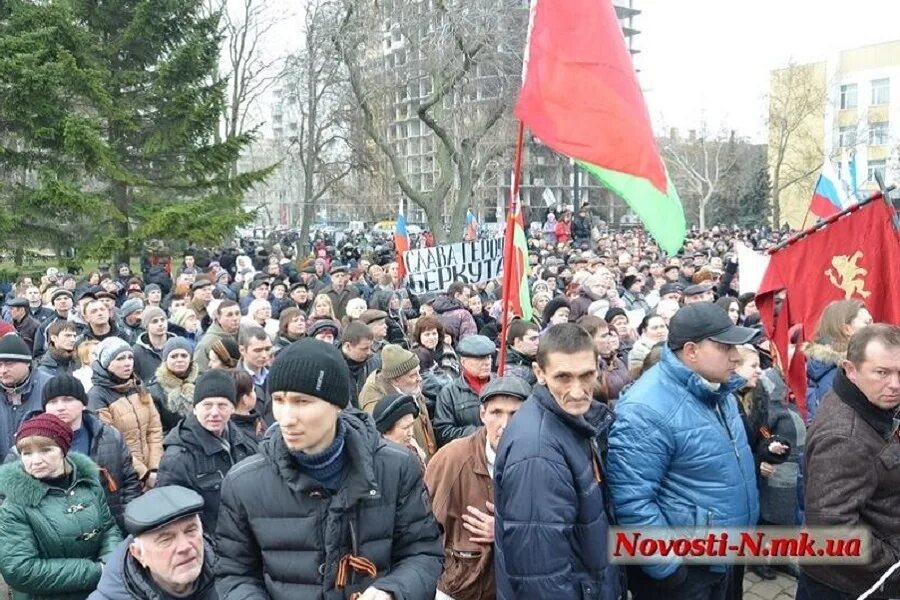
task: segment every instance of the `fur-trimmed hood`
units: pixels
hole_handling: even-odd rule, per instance
[[[803,351],[807,358],[831,365],[839,366],[846,356],[845,353],[839,352],[829,345],[818,342],[809,342],[803,347]]]
[[[37,507],[49,491],[50,487],[39,480],[26,473],[20,460],[13,462],[0,467],[0,498],[9,503],[29,507]],[[100,472],[98,466],[88,457],[78,453],[72,452],[65,458],[73,468],[73,486],[77,483],[82,483],[102,489],[100,484],[99,477]]]
[[[196,362],[192,360],[187,374],[185,378],[178,377],[169,370],[163,362],[155,372],[155,381],[159,383],[165,390],[177,389],[181,389],[187,384],[193,385],[198,377],[199,371],[199,367]]]

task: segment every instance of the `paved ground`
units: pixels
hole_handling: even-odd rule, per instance
[[[777,579],[770,581],[763,580],[753,573],[746,572],[743,584],[744,591],[743,600],[794,600],[797,584],[796,579],[777,571]]]

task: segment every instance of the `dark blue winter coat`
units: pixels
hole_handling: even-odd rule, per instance
[[[807,413],[806,424],[812,424],[815,418],[819,404],[824,397],[832,388],[839,366],[844,358],[844,353],[837,352],[830,346],[824,343],[810,342],[804,349],[807,359],[806,367],[807,373],[807,386],[806,397]]]
[[[608,561],[607,540],[609,525],[604,489],[597,482],[591,455],[600,456],[601,439],[614,417],[604,405],[595,403],[583,419],[576,419],[561,409],[546,387],[538,385],[505,430],[497,451],[495,465],[495,566],[498,600],[537,600],[554,598],[580,600],[612,600],[620,597],[624,589],[619,568]]]
[[[757,524],[759,507],[755,464],[733,391],[739,389],[746,381],[736,375],[715,391],[666,347],[659,363],[644,374],[616,403],[616,418],[609,437],[608,468],[609,483],[618,524],[627,527],[745,527]],[[651,578],[662,579],[673,574],[680,564],[674,560],[663,564],[646,565],[642,567]]]

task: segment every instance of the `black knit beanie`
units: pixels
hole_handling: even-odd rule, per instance
[[[231,403],[236,405],[237,396],[236,387],[233,377],[226,371],[221,369],[212,369],[203,373],[195,382],[193,401],[195,406],[207,398],[222,397],[228,399]]]
[[[267,378],[267,383],[269,394],[288,391],[301,393],[316,397],[343,409],[348,406],[350,399],[349,389],[350,373],[347,365],[340,350],[331,344],[312,338],[304,338],[286,347],[278,353]]]
[[[65,396],[69,396],[79,400],[86,406],[88,401],[83,385],[80,380],[69,374],[59,374],[48,380],[43,389],[42,394],[42,408],[46,411],[46,406],[50,399]]]

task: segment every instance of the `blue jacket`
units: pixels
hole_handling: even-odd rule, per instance
[[[608,562],[607,539],[609,524],[604,491],[595,479],[591,453],[600,454],[600,439],[614,417],[605,406],[595,403],[582,421],[564,413],[545,386],[537,386],[511,422],[501,438],[495,461],[495,566],[498,600],[538,600],[555,598],[571,600],[613,600],[623,593],[621,570]]]
[[[664,348],[660,362],[644,374],[616,404],[616,419],[611,428],[608,456],[608,476],[617,522],[624,527],[740,527],[756,525],[760,513],[754,461],[733,392],[744,384],[744,380],[736,375],[717,391],[712,391],[700,377],[684,365],[670,349]],[[671,575],[679,568],[679,561],[644,566],[644,571],[653,578],[662,579]]]
[[[810,342],[804,349],[807,359],[806,367],[807,373],[807,388],[806,395],[807,413],[806,424],[812,424],[815,418],[819,404],[824,397],[832,388],[839,367],[844,357],[844,353],[840,353],[831,348],[828,344],[816,342]]]

